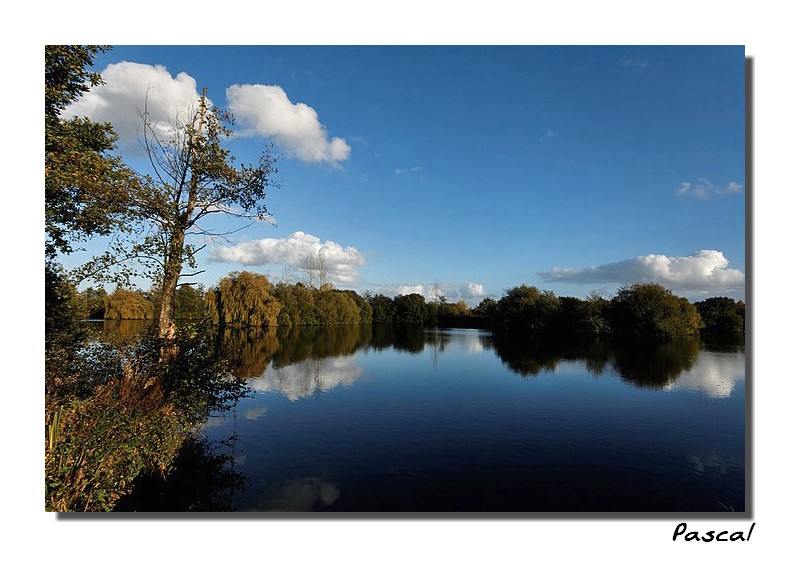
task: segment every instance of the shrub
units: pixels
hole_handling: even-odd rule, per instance
[[[186,325],[178,337],[176,357],[167,364],[159,361],[161,342],[152,335],[146,335],[137,342],[116,344],[97,343],[82,350],[83,364],[75,367],[73,379],[49,394],[46,408],[45,469],[46,491],[46,509],[52,511],[108,511],[113,509],[117,501],[133,489],[136,479],[143,474],[166,475],[177,452],[198,423],[207,418],[210,412],[227,409],[246,392],[243,381],[232,378],[228,359],[215,355],[215,342],[211,335]]]

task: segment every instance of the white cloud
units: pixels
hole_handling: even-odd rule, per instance
[[[706,178],[700,177],[697,182],[693,184],[687,181],[682,182],[675,192],[680,196],[685,197],[691,197],[703,199],[708,199],[712,197],[738,193],[742,192],[743,188],[741,184],[732,181],[724,186],[719,186],[714,184]]]
[[[382,294],[391,297],[416,293],[422,295],[428,301],[434,300],[437,295],[444,295],[449,303],[463,300],[470,304],[487,295],[482,284],[467,281],[463,283],[439,283],[427,285],[418,283],[386,284],[369,288],[373,294]]]
[[[474,298],[485,297],[487,294],[484,289],[482,284],[472,283],[474,282],[466,282],[459,290],[459,296],[463,298]]]
[[[428,299],[432,299],[433,295],[432,291],[428,290],[421,284],[402,284],[397,286],[394,295],[400,295],[419,294],[424,296]],[[386,286],[386,290],[391,290],[393,286]]]
[[[306,162],[324,162],[335,164],[348,159],[351,151],[350,147],[343,138],[337,137],[329,139],[326,129],[320,122],[316,111],[311,107],[303,103],[292,103],[283,89],[275,85],[231,85],[226,91],[229,106],[239,123],[245,127],[242,135],[269,137],[275,139],[276,144],[296,158]]]
[[[653,254],[588,268],[556,268],[537,274],[548,282],[576,283],[582,284],[619,283],[631,283],[643,281],[654,281],[671,288],[696,292],[715,292],[743,290],[745,282],[745,274],[739,270],[728,267],[729,263],[722,252],[713,250],[701,250],[692,255],[679,257]]]
[[[240,243],[229,247],[220,247],[212,250],[210,257],[212,261],[238,263],[248,266],[279,265],[300,268],[309,257],[316,258],[321,254],[327,263],[328,273],[333,282],[341,284],[352,284],[358,280],[358,268],[367,263],[364,255],[354,247],[345,247],[333,241],[322,242],[317,236],[298,231],[285,238],[280,239],[268,238]]]
[[[124,62],[109,65],[100,73],[106,84],[95,86],[77,101],[65,109],[63,117],[86,116],[95,121],[111,123],[119,137],[119,144],[124,150],[142,152],[139,136],[143,123],[140,113],[144,111],[145,103],[151,120],[159,132],[170,133],[176,120],[186,116],[187,110],[199,100],[196,80],[183,71],[173,78],[164,66]]]
[[[173,126],[199,98],[196,80],[185,72],[178,73],[174,78],[163,65],[151,65],[129,62],[108,65],[101,73],[105,84],[96,86],[65,110],[64,117],[87,116],[95,121],[112,123],[124,150],[142,152],[138,134],[142,127],[142,113],[146,102],[150,118],[159,132],[170,133]],[[293,157],[306,162],[324,162],[336,164],[349,158],[351,148],[342,137],[329,138],[326,129],[319,121],[316,110],[303,103],[292,103],[280,86],[254,85],[232,85],[226,90],[227,102],[237,121],[244,129],[239,135],[270,137],[280,147]]]

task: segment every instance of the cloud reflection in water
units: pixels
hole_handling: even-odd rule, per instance
[[[740,354],[719,353],[706,351],[691,368],[683,372],[674,383],[669,385],[664,389],[671,390],[690,390],[699,392],[711,398],[725,398],[730,397],[736,385],[740,382],[744,382],[744,365],[741,359],[744,355]]]
[[[318,393],[328,391],[339,385],[351,386],[363,373],[363,368],[357,365],[355,356],[345,356],[316,359],[309,359],[291,365],[276,367],[272,362],[262,375],[248,380],[248,384],[255,392],[277,392],[282,394],[292,401],[311,396]]]

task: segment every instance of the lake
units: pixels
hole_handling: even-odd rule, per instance
[[[235,511],[398,512],[745,512],[745,355],[743,341],[713,346],[698,339],[655,345],[614,345],[600,340],[566,344],[515,340],[482,330],[355,327],[272,329],[258,333],[226,331],[224,345],[238,357],[237,373],[247,379],[253,395],[240,400],[232,411],[209,419],[202,431],[235,461],[235,470],[246,478],[245,486],[231,495]]]

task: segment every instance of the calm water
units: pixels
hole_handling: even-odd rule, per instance
[[[225,348],[240,355],[239,373],[247,378],[254,395],[241,400],[231,413],[211,418],[203,429],[211,440],[222,441],[248,483],[232,497],[237,511],[603,511],[676,511],[743,512],[745,505],[745,358],[743,345],[714,347],[695,341],[623,349],[596,342],[585,345],[546,345],[504,340],[485,331],[341,327],[330,329],[273,330],[259,335],[226,334]]]

